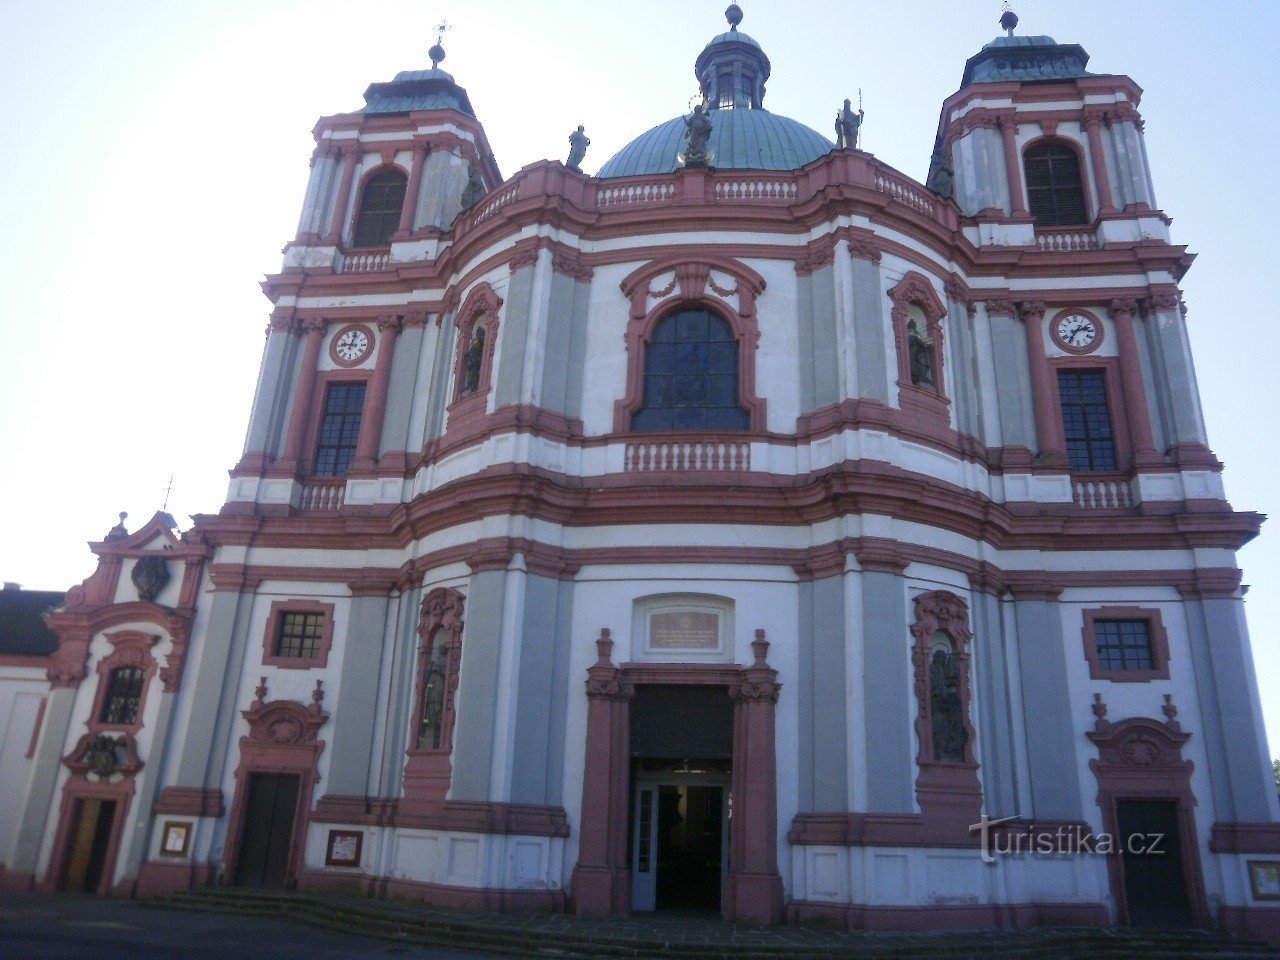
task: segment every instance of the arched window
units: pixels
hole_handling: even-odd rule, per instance
[[[632,431],[717,430],[749,430],[749,415],[739,400],[738,342],[730,325],[711,311],[700,309],[685,309],[667,316],[657,324],[646,347],[643,383],[643,404],[632,417]]]
[[[1087,224],[1088,215],[1079,160],[1075,151],[1065,144],[1048,142],[1031,147],[1024,153],[1024,162],[1030,211],[1039,226],[1062,226]]]
[[[136,723],[146,677],[145,671],[137,667],[121,667],[112,670],[109,676],[106,694],[98,718],[100,723],[116,725],[131,725]]]
[[[398,228],[406,192],[407,177],[397,169],[386,169],[374,175],[365,185],[362,193],[354,236],[354,247],[383,246],[389,244],[391,238]]]

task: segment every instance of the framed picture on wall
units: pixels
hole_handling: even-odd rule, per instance
[[[184,857],[188,854],[193,824],[190,822],[166,821],[163,827],[159,852],[161,856]]]
[[[328,834],[326,861],[326,866],[351,867],[359,866],[362,852],[363,833],[359,831],[330,830]]]
[[[1252,895],[1254,900],[1280,900],[1280,861],[1249,861],[1248,865]]]

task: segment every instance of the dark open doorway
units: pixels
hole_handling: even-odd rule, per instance
[[[262,887],[285,887],[288,875],[300,781],[296,775],[252,774],[250,779],[239,850],[236,863],[235,882],[237,886]]]
[[[97,892],[102,884],[104,871],[111,842],[116,810],[116,801],[87,798],[76,801],[75,820],[61,886],[65,892]]]
[[[1188,927],[1193,924],[1180,839],[1178,804],[1176,800],[1117,800],[1116,816],[1124,875],[1124,890],[1129,922],[1132,926],[1162,928]]]

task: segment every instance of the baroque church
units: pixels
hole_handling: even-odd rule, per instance
[[[0,888],[146,897],[213,884],[351,891],[484,911],[565,911],[599,918],[694,906],[749,924],[822,923],[848,929],[1143,925],[1212,927],[1280,941],[1280,824],[1235,557],[1263,520],[1228,504],[1201,414],[1179,284],[1193,261],[1156,199],[1134,80],[1093,70],[1082,46],[1016,33],[1017,18],[964,64],[958,90],[943,102],[925,184],[859,149],[860,115],[847,102],[831,138],[764,107],[772,63],[735,6],[693,64],[703,103],[639,135],[591,176],[580,171],[586,135],[576,132],[568,162],[534,162],[504,180],[467,94],[431,48],[431,65],[368,86],[363,109],[321,118],[297,232],[263,289],[272,304],[256,397],[225,504],[181,532],[166,513],[92,543],[97,571],[64,595],[5,589],[0,611]]]

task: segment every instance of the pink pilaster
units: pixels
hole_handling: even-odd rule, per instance
[[[376,468],[387,403],[389,384],[397,339],[402,326],[402,319],[396,316],[382,316],[377,322],[381,334],[376,364],[369,384],[355,456],[351,466],[351,472],[369,472]]]
[[[1057,386],[1046,352],[1042,323],[1046,307],[1043,302],[1031,301],[1020,304],[1020,311],[1025,330],[1039,453],[1037,460],[1041,466],[1065,468],[1068,464],[1065,437]]]
[[[349,204],[355,173],[361,159],[361,154],[357,145],[353,145],[343,150],[345,161],[339,189],[329,230],[325,237],[326,242],[339,243],[342,237],[346,213]]]
[[[1113,300],[1108,309],[1115,328],[1126,419],[1132,447],[1135,466],[1156,465],[1164,463],[1164,458],[1156,451],[1143,377],[1138,356],[1138,349],[1132,321],[1139,308],[1135,300]]]
[[[412,163],[398,229],[392,240],[405,240],[411,236],[414,228],[414,220],[418,204],[421,182],[429,147],[424,143],[415,144],[412,157]]]
[[[322,341],[327,325],[323,319],[309,318],[302,322],[302,328],[306,334],[306,342],[293,401],[291,416],[281,459],[276,465],[280,472],[297,473],[300,466],[302,447],[311,412],[312,402]]]
[[[1002,135],[1008,180],[1009,192],[1013,217],[1025,217],[1029,215],[1026,205],[1026,201],[1022,181],[1021,163],[1016,141],[1017,125],[1016,116],[1011,112],[1000,117],[998,123]]]
[[[752,646],[756,662],[740,671],[740,681],[729,690],[734,705],[734,728],[733,789],[735,820],[730,837],[731,859],[723,914],[726,920],[762,925],[781,923],[784,915],[783,890],[777,863],[777,788],[775,746],[775,718],[780,686],[776,681],[777,672],[768,666],[766,658],[769,645],[762,630],[757,630]]]
[[[1100,118],[1092,113],[1084,117],[1083,126],[1087,135],[1092,173],[1098,196],[1099,208],[1099,215],[1105,215],[1117,212],[1115,207],[1101,139]]]
[[[630,702],[635,692],[610,660],[613,643],[608,629],[603,629],[597,642],[598,660],[588,671],[587,688],[588,701],[587,736],[578,860],[572,876],[572,895],[575,913],[592,917],[625,916],[630,912],[631,894],[626,845],[629,780],[629,744]]]

